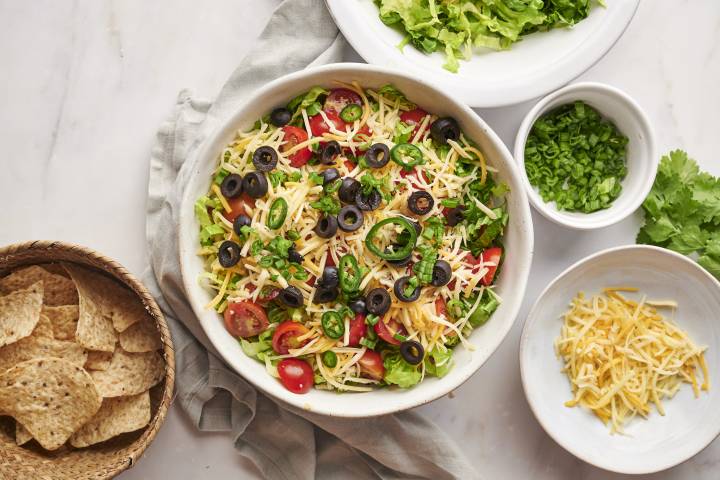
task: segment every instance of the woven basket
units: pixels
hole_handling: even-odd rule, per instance
[[[92,250],[76,245],[51,241],[33,241],[0,248],[0,276],[25,265],[55,262],[71,262],[95,268],[113,277],[134,291],[155,320],[163,345],[163,354],[166,364],[166,375],[164,381],[151,389],[152,416],[149,425],[140,431],[124,434],[92,447],[77,450],[64,447],[54,452],[48,452],[37,446],[17,446],[14,439],[14,425],[9,423],[0,428],[0,480],[11,479],[49,479],[95,480],[112,478],[135,464],[152,441],[163,423],[172,399],[174,380],[174,353],[170,334],[164,318],[154,299],[142,284],[120,264]]]

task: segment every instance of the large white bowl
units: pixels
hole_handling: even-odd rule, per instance
[[[488,358],[503,340],[513,324],[523,297],[530,268],[533,239],[530,211],[517,167],[506,147],[493,131],[472,110],[425,83],[398,71],[361,64],[336,64],[305,70],[277,79],[255,93],[250,100],[205,142],[196,161],[183,201],[179,227],[181,262],[184,286],[195,313],[210,340],[229,365],[260,389],[295,406],[323,414],[347,417],[361,417],[387,414],[427,403],[453,390],[470,377]],[[469,340],[478,348],[472,353],[459,346],[455,351],[455,367],[443,379],[429,378],[410,390],[387,388],[367,393],[349,393],[341,394],[313,389],[305,395],[294,394],[285,389],[278,381],[267,374],[263,365],[244,354],[236,340],[225,330],[221,317],[215,312],[204,307],[211,300],[211,293],[199,284],[198,279],[203,269],[202,261],[196,254],[199,243],[199,228],[193,212],[193,204],[198,197],[206,193],[221,150],[233,137],[237,130],[249,128],[256,120],[276,106],[285,104],[294,96],[316,85],[333,86],[333,80],[349,82],[354,80],[367,87],[379,87],[390,82],[429,111],[441,115],[449,115],[457,119],[466,135],[478,142],[489,163],[500,171],[496,176],[512,188],[507,198],[510,220],[505,234],[506,258],[498,282],[497,291],[504,300],[487,324],[475,331]]]
[[[569,85],[556,91],[540,100],[525,117],[517,133],[514,149],[515,158],[519,165],[522,181],[525,186],[530,202],[537,211],[550,220],[566,227],[581,230],[587,230],[607,227],[624,219],[630,215],[640,206],[651,190],[658,167],[658,159],[655,147],[654,133],[649,119],[641,107],[628,94],[613,86],[595,82],[582,82]],[[626,157],[627,175],[622,181],[622,191],[608,208],[589,213],[558,210],[555,202],[545,202],[535,187],[531,185],[526,173],[524,153],[527,138],[534,124],[538,118],[556,108],[577,101],[582,101],[599,111],[602,116],[613,122],[622,133],[629,138]]]
[[[720,434],[720,389],[717,385],[718,366],[720,361],[720,323],[717,318],[720,307],[720,282],[690,259],[674,252],[653,246],[632,245],[604,250],[580,261],[559,275],[541,294],[527,317],[520,344],[520,364],[523,387],[530,407],[547,433],[564,448],[584,461],[603,469],[630,474],[650,473],[666,469],[683,462],[699,452]],[[695,399],[690,385],[684,385],[674,398],[662,401],[667,415],[661,416],[654,410],[647,420],[634,419],[625,428],[626,435],[610,434],[608,428],[589,411],[580,407],[566,408],[563,403],[573,397],[567,376],[561,372],[562,360],[555,356],[554,341],[559,335],[562,323],[561,316],[568,308],[569,302],[580,291],[590,294],[599,293],[603,287],[620,285],[638,287],[642,293],[653,299],[675,299],[679,305],[673,319],[698,345],[707,345],[706,359],[712,387]]]
[[[359,54],[370,63],[398,68],[428,81],[473,107],[495,107],[518,103],[538,97],[558,88],[580,75],[598,61],[617,41],[631,22],[640,0],[615,0],[606,2],[608,7],[593,8],[588,18],[571,28],[536,33],[527,36],[506,51],[477,51],[470,61],[460,61],[459,73],[452,73],[441,67],[445,62],[444,54],[438,51],[428,56],[408,44],[401,52],[397,47],[404,37],[403,33],[382,23],[379,17],[379,10],[372,0],[326,0],[331,14],[344,35]]]

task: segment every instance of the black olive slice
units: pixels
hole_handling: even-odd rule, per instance
[[[365,153],[365,160],[368,166],[372,168],[381,168],[385,166],[389,162],[390,158],[390,153],[389,148],[386,144],[378,143],[370,146]]]
[[[338,197],[343,203],[350,204],[354,203],[356,195],[360,189],[361,185],[360,182],[350,177],[345,177],[342,181],[341,185],[338,192]]]
[[[448,210],[445,214],[447,221],[448,226],[455,226],[464,220],[464,206],[460,205],[460,206]]]
[[[298,288],[294,286],[289,286],[281,290],[281,291],[277,298],[285,305],[291,308],[300,308],[303,304],[303,298],[302,294]]]
[[[418,299],[420,295],[422,287],[418,286],[415,288],[410,296],[405,296],[405,289],[410,279],[410,276],[404,276],[396,280],[393,288],[395,295],[400,301],[405,302],[412,302]]]
[[[423,361],[425,352],[423,346],[418,342],[414,340],[408,340],[400,343],[400,352],[402,356],[406,362],[412,365],[419,365]]]
[[[330,238],[336,234],[338,227],[337,217],[330,215],[325,215],[319,219],[314,229],[314,231],[319,237],[324,238]]]
[[[327,185],[331,183],[340,178],[340,174],[336,168],[330,168],[320,173],[323,178],[323,185]]]
[[[260,146],[253,154],[252,161],[257,171],[266,172],[272,171],[276,166],[278,162],[278,155],[275,149],[269,146]]]
[[[391,298],[389,293],[383,288],[375,288],[368,293],[365,300],[366,308],[369,313],[379,316],[384,315],[389,310],[391,303]]]
[[[327,142],[322,148],[320,155],[320,163],[325,164],[332,164],[337,156],[342,152],[342,148],[338,142],[333,140],[334,141]]]
[[[358,191],[355,196],[355,203],[359,209],[366,211],[371,211],[376,209],[380,206],[382,199],[380,192],[373,188],[368,195],[364,194],[362,190]]]
[[[292,117],[292,113],[288,109],[283,107],[279,107],[274,109],[270,114],[270,121],[274,126],[281,127],[287,125],[291,121]]]
[[[449,283],[452,276],[452,271],[451,267],[449,263],[443,260],[437,260],[433,268],[432,275],[431,285],[438,287],[443,286]]]
[[[252,172],[247,174],[243,180],[243,191],[253,198],[260,198],[266,194],[268,189],[268,185],[267,180],[264,174],[260,172]]]
[[[448,140],[458,141],[460,137],[460,128],[456,120],[450,117],[444,117],[436,120],[430,127],[430,132],[433,140],[441,144],[447,144]]]
[[[339,283],[338,271],[337,267],[328,265],[324,267],[322,275],[318,282],[319,285],[324,287],[331,288],[337,287]]]
[[[434,205],[434,200],[431,194],[425,191],[414,191],[410,196],[408,200],[408,207],[410,211],[418,215],[424,215],[431,211]]]
[[[318,286],[316,289],[315,294],[313,298],[313,302],[317,304],[328,303],[332,302],[336,300],[339,294],[337,287],[330,287]]]
[[[351,310],[356,313],[365,314],[367,310],[366,309],[366,301],[362,296],[351,301],[348,305]]]
[[[236,174],[228,174],[223,180],[221,184],[220,188],[222,195],[226,198],[235,198],[241,195],[243,191],[243,179],[240,175]]]
[[[239,214],[235,219],[233,223],[233,229],[236,235],[240,236],[242,233],[241,228],[244,226],[251,226],[251,218],[244,214]]]
[[[304,258],[296,249],[294,245],[288,249],[288,261],[300,264],[303,262]]]
[[[241,248],[238,244],[232,241],[227,240],[222,242],[219,248],[218,253],[218,259],[221,266],[225,268],[229,268],[237,264],[240,259]]]
[[[357,207],[353,205],[347,205],[342,207],[337,217],[338,225],[340,229],[346,232],[351,232],[357,230],[363,225],[364,219],[363,212]]]

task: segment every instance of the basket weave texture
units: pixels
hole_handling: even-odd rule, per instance
[[[14,437],[14,428],[12,424],[0,426],[0,480],[53,480],[57,479],[96,480],[112,478],[135,464],[152,441],[163,423],[172,400],[174,381],[174,351],[168,326],[156,302],[144,286],[119,263],[85,247],[56,241],[32,241],[0,248],[0,276],[27,265],[57,262],[70,262],[97,269],[116,279],[136,293],[155,321],[163,346],[162,351],[166,366],[166,374],[164,380],[150,391],[151,395],[152,415],[149,425],[140,431],[128,433],[89,448],[79,449],[64,447],[54,452],[48,452],[37,446],[17,446]]]

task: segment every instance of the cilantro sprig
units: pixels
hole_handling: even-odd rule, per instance
[[[637,236],[637,242],[665,247],[686,255],[697,255],[697,262],[720,280],[720,179],[700,170],[696,162],[684,151],[675,150],[662,158],[652,190],[642,205],[645,213],[645,222]]]

